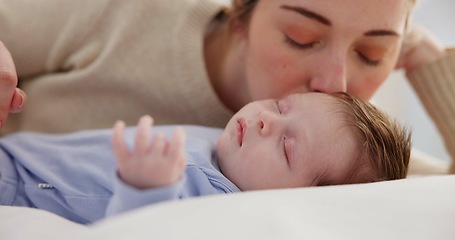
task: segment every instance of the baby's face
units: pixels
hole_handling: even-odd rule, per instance
[[[352,128],[347,127],[344,120],[345,114],[340,114],[341,108],[335,104],[336,99],[329,95],[318,93],[309,93],[305,94],[295,94],[278,101],[274,100],[257,101],[249,104],[236,113],[227,125],[217,144],[217,150],[221,172],[242,190],[251,190],[315,186],[322,179],[329,179],[335,183],[347,177],[354,161],[356,149],[356,140]]]

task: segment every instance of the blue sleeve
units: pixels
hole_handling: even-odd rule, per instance
[[[115,214],[124,212],[143,206],[160,202],[179,199],[183,188],[186,180],[185,174],[177,183],[163,187],[143,190],[132,187],[124,183],[116,173],[116,177],[114,177],[114,185],[113,194],[112,198],[108,204],[106,211],[106,216],[114,215]]]

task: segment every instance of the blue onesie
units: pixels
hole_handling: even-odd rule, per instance
[[[184,126],[186,134],[186,158],[187,162],[185,173],[180,181],[170,186],[147,190],[140,190],[127,186],[117,177],[116,166],[111,143],[112,129],[83,131],[67,134],[55,134],[51,135],[32,133],[19,133],[4,137],[0,141],[0,205],[23,206],[48,210],[73,221],[86,224],[100,219],[108,215],[126,211],[144,205],[169,200],[205,195],[236,192],[240,191],[232,182],[222,175],[217,164],[215,149],[216,140],[223,130],[196,126]],[[135,126],[126,129],[126,141],[130,148],[133,144],[135,133]],[[170,136],[174,130],[173,126],[159,126],[153,128],[152,132],[161,131]]]

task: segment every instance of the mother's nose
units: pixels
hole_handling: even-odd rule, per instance
[[[333,93],[336,92],[347,92],[347,64],[343,58],[336,58],[332,57],[326,60],[329,61],[323,61],[312,69],[312,73],[310,77],[310,81],[309,85],[310,91],[315,92]]]

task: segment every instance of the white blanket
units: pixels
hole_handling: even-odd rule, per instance
[[[354,185],[262,191],[204,197],[175,202],[170,202],[142,208],[87,226],[76,224],[44,211],[14,207],[0,207],[0,239],[47,239],[76,239],[80,240],[101,239],[229,239],[347,239],[351,240],[378,239],[455,239],[455,176],[444,176],[420,177],[396,181]]]

